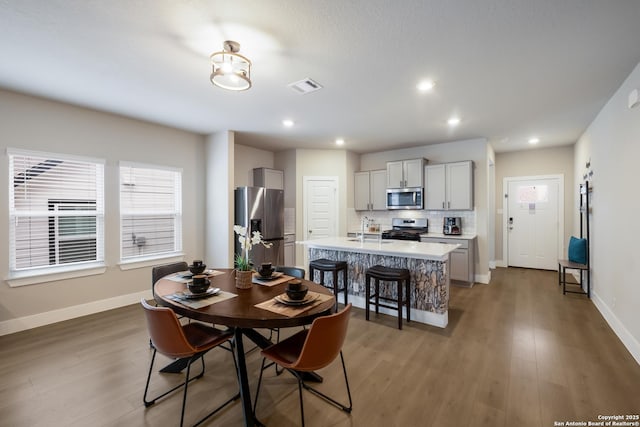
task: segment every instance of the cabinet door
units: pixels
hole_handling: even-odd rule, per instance
[[[370,172],[356,172],[354,175],[354,206],[355,210],[370,210]]]
[[[455,280],[467,282],[469,281],[469,272],[468,268],[469,264],[468,254],[468,250],[455,249],[450,255],[450,279]]]
[[[423,182],[424,162],[423,159],[413,159],[411,160],[407,160],[403,162],[403,167],[405,184],[404,187],[423,187],[424,183]]]
[[[291,243],[285,243],[284,246],[284,265],[287,266],[295,266],[295,244]]]
[[[374,171],[370,171],[370,201],[372,210],[386,210],[386,194],[387,174],[387,170],[378,170]]]
[[[264,180],[266,189],[267,188],[275,189],[284,190],[284,182],[283,171],[279,170],[269,169],[264,169],[264,175],[265,173]]]
[[[397,161],[393,162],[387,162],[387,188],[403,188],[404,186],[403,165],[403,161]]]
[[[473,210],[473,170],[471,161],[452,163],[446,165],[447,205],[447,209],[462,210]]]
[[[445,196],[445,164],[439,165],[425,166],[426,196],[425,209],[430,210],[441,210],[446,209]]]

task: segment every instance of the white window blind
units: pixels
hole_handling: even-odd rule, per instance
[[[121,163],[120,170],[120,205],[121,227],[121,261],[132,261],[176,254],[182,251],[182,215],[181,196],[182,174],[180,170],[149,166]]]
[[[10,263],[10,272],[17,272],[56,267],[68,269],[68,266],[104,261],[104,161],[48,153],[26,152],[8,150],[9,157]]]

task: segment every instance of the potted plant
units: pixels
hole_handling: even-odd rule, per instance
[[[235,256],[235,275],[236,287],[243,289],[251,288],[253,271],[251,261],[249,257],[249,253],[254,245],[261,244],[267,248],[271,247],[273,243],[269,243],[262,240],[262,234],[258,231],[254,231],[250,234],[247,233],[247,227],[236,225],[232,228],[237,235],[241,248],[241,252]]]

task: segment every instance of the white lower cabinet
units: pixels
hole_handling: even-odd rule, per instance
[[[472,286],[475,281],[475,258],[474,253],[475,239],[438,238],[439,237],[421,237],[422,242],[453,244],[459,244],[460,246],[450,254],[450,278],[452,281],[463,282]]]
[[[291,234],[286,234],[284,237],[284,266],[295,266],[295,235]]]

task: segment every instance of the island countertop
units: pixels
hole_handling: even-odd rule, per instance
[[[325,238],[295,242],[304,245],[310,248],[328,249],[382,255],[396,256],[430,260],[443,261],[447,260],[450,253],[460,246],[457,244],[448,244],[411,241],[375,239],[366,238],[362,243],[360,238],[346,237],[329,237]]]

